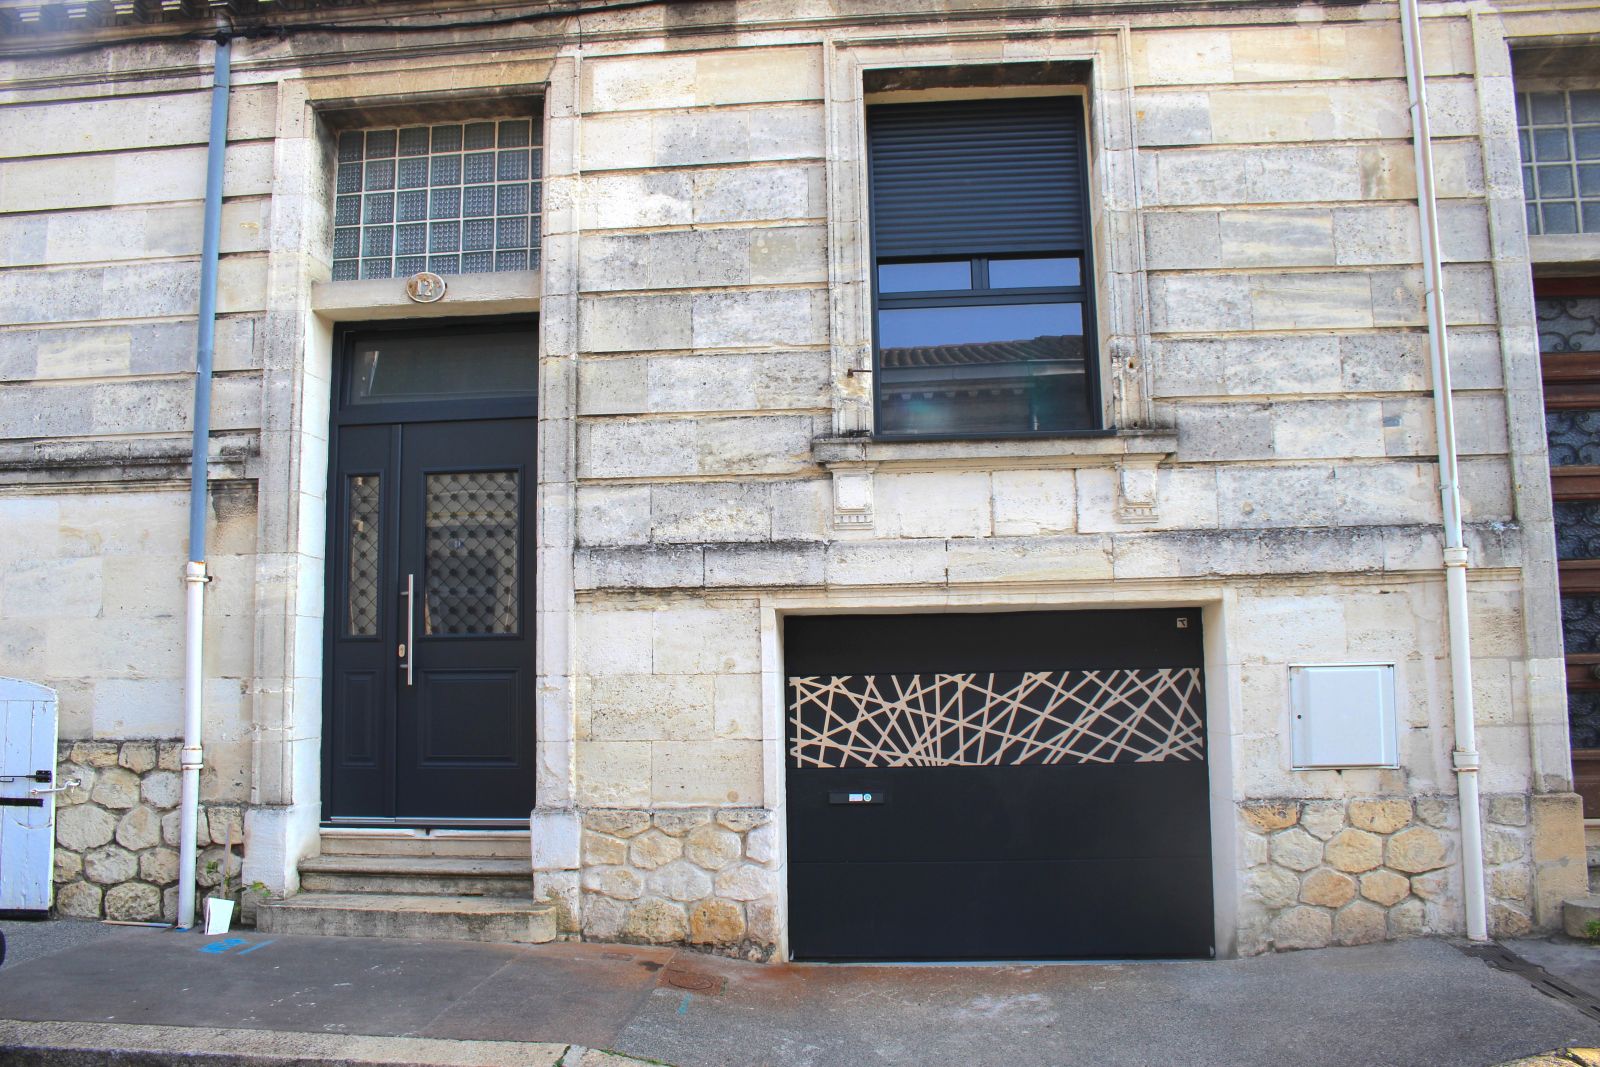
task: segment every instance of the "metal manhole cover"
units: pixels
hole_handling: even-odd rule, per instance
[[[668,968],[662,972],[663,980],[670,986],[688,991],[712,994],[720,993],[725,985],[725,979],[719,976],[684,969]]]

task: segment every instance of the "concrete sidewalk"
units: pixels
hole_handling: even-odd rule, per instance
[[[1536,991],[1524,978],[1489,967],[1442,941],[1422,941],[1217,962],[962,966],[764,966],[658,948],[576,944],[521,946],[234,934],[225,939],[132,928],[63,929],[59,937],[41,926],[29,948],[0,970],[0,1049],[73,1038],[78,1049],[179,1040],[234,1048],[235,1059],[186,1058],[183,1063],[294,1062],[292,1058],[241,1058],[252,1042],[263,1050],[319,1040],[323,1049],[366,1050],[340,1059],[327,1050],[299,1062],[579,1063],[590,1048],[682,1066],[900,1064],[1282,1065],[1489,1065],[1559,1047],[1600,1044],[1600,1021]],[[380,1057],[367,1037],[443,1043]],[[6,1052],[0,1062],[105,1063],[108,1059],[23,1059]],[[96,1024],[41,1029],[40,1023]]]

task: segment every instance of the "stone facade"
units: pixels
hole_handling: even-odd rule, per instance
[[[763,961],[771,959],[780,941],[776,829],[770,812],[759,808],[656,810],[592,809],[582,813],[582,935],[589,939],[649,944],[684,943],[719,953]]]
[[[58,781],[77,780],[78,785],[58,794],[54,860],[55,904],[58,913],[74,917],[138,921],[174,921],[177,910],[180,741],[63,742],[58,749]],[[230,894],[237,894],[245,844],[243,810],[237,805],[202,804],[198,818],[197,881],[202,893],[220,884],[225,872],[230,880]]]
[[[473,0],[438,0],[452,26],[391,36],[285,33],[237,40],[228,135],[209,507],[204,803],[232,819],[248,880],[293,893],[299,860],[319,849],[332,332],[340,321],[539,313],[538,790],[532,824],[537,894],[562,902],[569,930],[591,938],[691,943],[760,959],[785,953],[783,619],[789,613],[1187,605],[1203,612],[1220,954],[1462,929],[1438,494],[1413,163],[1399,27],[1385,5],[906,0],[889,6],[813,0],[655,5],[531,22],[525,36],[469,26]],[[95,29],[105,49],[50,51],[84,42],[68,16],[24,19],[39,0],[0,0],[0,101],[9,110],[0,176],[0,665],[59,690],[65,767],[95,784],[61,801],[58,905],[74,914],[156,914],[170,881],[170,739],[180,731],[186,464],[211,48],[203,39],[117,44],[138,27]],[[867,190],[862,135],[865,74],[899,68],[1045,61],[1084,71],[1096,301],[1107,437],[921,443],[872,441]],[[1484,3],[1423,4],[1471,576],[1472,656],[1495,929],[1551,928],[1583,869],[1580,812],[1573,806],[1549,487],[1513,101],[1513,51],[1525,43],[1600,34],[1600,6]],[[540,269],[451,281],[446,300],[413,305],[395,283],[330,281],[335,134],[368,104],[426,117],[474,99],[539,100],[543,150]],[[1394,768],[1296,771],[1289,756],[1289,666],[1357,661],[1395,664],[1400,759]]]

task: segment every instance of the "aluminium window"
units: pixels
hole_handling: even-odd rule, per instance
[[[335,186],[333,280],[406,277],[424,270],[443,275],[527,270],[538,267],[542,160],[538,123],[524,118],[346,131],[339,136]]]
[[[1040,435],[1093,431],[1101,428],[1093,326],[1090,245],[1084,198],[1086,176],[1082,105],[1078,97],[1055,97],[880,105],[868,107],[875,301],[875,434],[887,438]]]

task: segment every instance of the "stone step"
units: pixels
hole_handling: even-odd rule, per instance
[[[290,935],[361,936],[426,940],[451,940],[511,943],[544,943],[555,939],[557,932],[555,908],[548,904],[536,904],[529,900],[500,897],[447,896],[403,894],[303,892],[285,900],[264,904],[257,911],[257,929],[263,932]]]
[[[520,896],[526,899],[532,892],[531,860],[468,856],[392,856],[337,853],[304,859],[299,866],[302,890],[316,892],[462,896]]]
[[[413,856],[420,857],[472,857],[525,860],[531,864],[530,833],[526,830],[460,831],[426,831],[395,829],[324,828],[321,832],[321,854],[326,855]]]
[[[1589,941],[1588,923],[1600,920],[1600,896],[1592,895],[1587,897],[1569,898],[1563,902],[1563,929],[1569,936]]]

